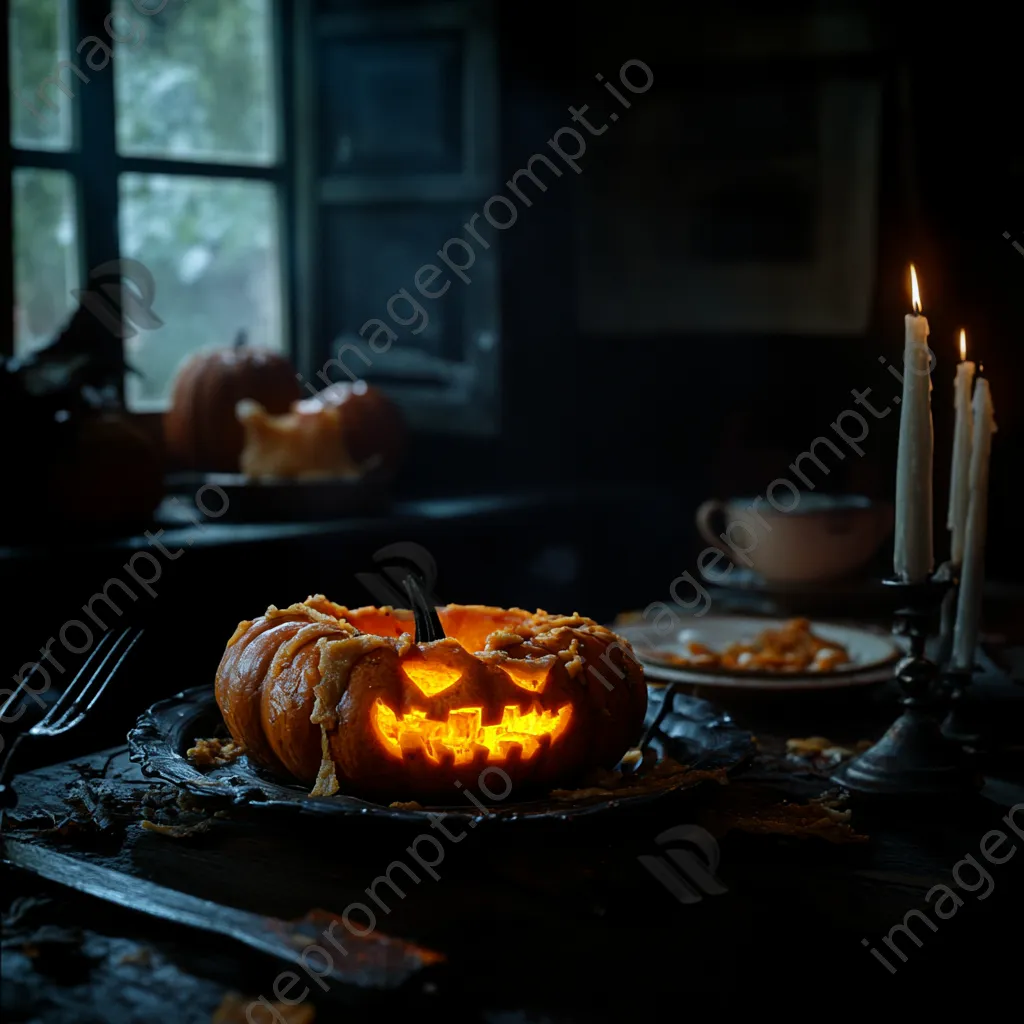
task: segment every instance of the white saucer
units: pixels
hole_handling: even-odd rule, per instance
[[[761,671],[732,671],[717,669],[685,668],[664,664],[657,659],[658,653],[687,655],[686,644],[693,641],[702,642],[714,650],[720,650],[732,643],[752,640],[763,630],[781,628],[787,620],[736,616],[707,616],[689,619],[684,630],[664,634],[648,623],[634,623],[612,627],[630,642],[651,681],[678,682],[713,687],[767,691],[823,690],[876,684],[892,678],[894,665],[904,653],[896,641],[886,633],[844,625],[812,622],[811,630],[823,639],[840,644],[847,650],[850,662],[827,672],[776,673]]]

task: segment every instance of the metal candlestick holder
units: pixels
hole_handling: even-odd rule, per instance
[[[970,700],[967,694],[973,676],[973,668],[968,670],[949,668],[945,673],[946,684],[949,694],[949,711],[941,727],[942,734],[950,740],[967,747],[977,748],[981,742],[980,731],[975,722]]]
[[[934,575],[935,579],[947,587],[941,602],[940,629],[936,658],[937,664],[945,668],[951,664],[959,588],[960,567],[948,561],[940,566]]]
[[[896,666],[896,678],[902,692],[902,714],[872,748],[840,767],[831,780],[856,794],[884,797],[965,796],[978,790],[978,781],[959,745],[943,735],[940,725],[942,714],[948,707],[948,691],[937,664],[926,656],[926,644],[944,597],[952,585],[951,579],[938,574],[922,583],[909,583],[899,580],[884,580],[885,586],[893,588],[899,597],[892,632],[909,638],[910,652]]]
[[[948,562],[939,569],[937,576],[949,581],[949,588],[942,603],[940,638],[938,661],[944,668],[944,678],[949,700],[949,711],[942,725],[942,732],[947,738],[965,746],[976,748],[981,740],[980,733],[975,721],[968,692],[974,671],[974,665],[967,669],[953,666],[953,644],[960,579],[960,567]]]

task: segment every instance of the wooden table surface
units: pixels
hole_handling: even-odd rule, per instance
[[[894,711],[884,695],[839,708],[792,710],[789,720],[807,731],[758,731],[762,751],[752,767],[726,787],[711,784],[640,809],[557,826],[489,826],[466,832],[447,848],[436,880],[424,876],[378,917],[379,930],[445,954],[446,963],[429,968],[397,992],[374,994],[334,984],[325,991],[306,974],[287,994],[310,990],[300,1015],[281,1020],[356,1021],[429,1013],[456,1020],[611,1020],[670,1008],[677,1017],[694,1004],[707,1008],[746,998],[789,1014],[830,1014],[855,998],[934,995],[953,978],[1012,976],[1024,874],[1024,855],[995,866],[978,854],[984,838],[1024,796],[1012,755],[991,761],[999,770],[979,799],[965,806],[853,807],[851,825],[869,841],[847,844],[723,829],[725,821],[744,819],[779,801],[805,802],[828,789],[825,774],[780,756],[786,735],[822,734],[849,741],[884,728]],[[179,839],[141,826],[145,817],[184,825],[195,819],[176,807],[173,792],[142,778],[122,747],[22,775],[17,782],[21,803],[5,826],[5,842],[28,843],[239,909],[292,921],[319,907],[338,914],[407,850],[416,832],[370,820],[319,823],[251,816],[218,817]],[[274,1003],[273,984],[285,965],[239,944],[83,896],[6,866],[2,1005],[6,1021],[243,1021],[247,1002],[262,995]],[[657,883],[637,858],[657,851],[655,836],[673,825],[697,822],[718,836],[721,859],[716,874],[727,891],[684,905]],[[925,896],[939,884],[957,891],[962,904],[933,930],[912,912],[931,910]],[[906,920],[919,940],[895,933],[906,960],[889,953],[890,970],[869,951]],[[1002,676],[993,689],[1019,710],[1020,688]],[[969,855],[988,870],[988,883],[963,859]],[[1015,819],[1024,832],[1024,806]]]

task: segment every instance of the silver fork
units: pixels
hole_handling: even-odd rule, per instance
[[[6,783],[16,750],[25,737],[55,737],[67,732],[82,722],[101,696],[142,634],[142,628],[127,627],[118,633],[111,631],[104,633],[84,663],[46,714],[39,722],[15,738],[0,769],[0,808],[14,806],[17,797],[10,785]],[[26,690],[34,672],[26,676],[0,709],[0,718],[4,718],[9,710]]]

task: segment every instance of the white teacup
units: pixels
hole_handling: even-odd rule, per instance
[[[851,575],[868,563],[891,532],[893,521],[893,505],[860,496],[835,496],[802,494],[792,511],[778,511],[762,498],[705,501],[696,512],[696,524],[701,535],[710,545],[723,551],[737,564],[752,569],[768,582],[823,582]],[[723,570],[716,566],[708,571],[711,577]]]

